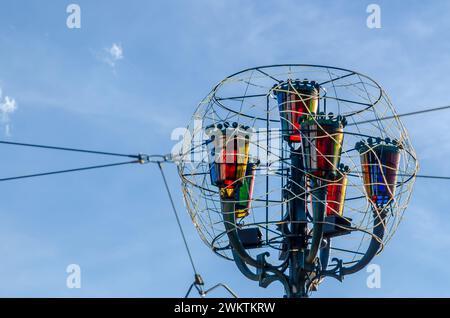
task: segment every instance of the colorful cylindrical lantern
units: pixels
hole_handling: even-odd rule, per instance
[[[251,132],[249,128],[240,126],[236,122],[231,126],[226,122],[207,129],[207,134],[210,135],[210,140],[212,145],[210,161],[211,165],[211,180],[212,184],[222,188],[231,186],[237,182],[242,182],[246,172],[249,154],[249,145]]]
[[[348,171],[348,167],[345,167],[345,171],[343,168],[334,181],[332,181],[327,184],[327,196],[326,200],[327,204],[326,209],[326,215],[331,216],[336,215],[343,216],[343,212],[348,181],[347,173]]]
[[[380,139],[374,140],[370,138],[366,141],[358,142],[355,148],[359,151],[360,155],[364,185],[366,193],[370,200],[378,207],[383,207],[394,199],[395,194],[400,158],[400,148],[397,141],[391,141],[388,137],[384,140]]]
[[[304,161],[305,170],[312,175],[322,178],[329,178],[336,175],[336,171],[339,165],[341,154],[344,135],[343,130],[346,122],[344,117],[339,116],[335,117],[330,113],[327,118],[323,113],[316,117],[306,117],[301,123],[300,129],[302,136],[302,141]]]
[[[236,123],[230,124],[226,122],[208,128],[206,132],[210,137],[210,143],[212,146],[210,153],[210,172],[211,184],[218,187],[221,200],[236,201],[235,208],[237,218],[247,216],[249,210],[252,195],[256,164],[249,163],[249,147],[251,132],[249,127],[240,126]]]
[[[318,108],[320,87],[316,82],[312,81],[289,80],[274,87],[273,91],[277,98],[279,109],[282,132],[283,137],[286,141],[293,142],[301,142],[301,136],[299,130],[299,117],[313,113],[317,113]]]

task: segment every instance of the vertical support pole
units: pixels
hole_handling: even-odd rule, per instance
[[[306,205],[306,199],[305,194],[298,196],[305,191],[306,186],[305,175],[303,172],[303,165],[302,154],[293,149],[291,151],[291,190],[296,197],[289,201],[289,215],[292,235],[290,238],[289,265],[289,276],[290,284],[292,289],[291,294],[294,297],[307,297],[306,285],[306,275],[303,270],[305,263],[305,257],[307,246],[307,228]]]
[[[269,219],[269,147],[270,145],[269,140],[270,140],[269,136],[269,132],[270,126],[269,127],[270,119],[270,118],[269,95],[267,95],[266,100],[266,199],[266,203],[265,228],[266,244],[269,244],[269,236],[268,238],[269,233],[268,229]]]
[[[322,242],[323,234],[323,229],[325,217],[325,203],[327,192],[327,184],[322,180],[317,179],[313,176],[311,182],[312,192],[312,198],[313,220],[313,231],[311,240],[311,244],[309,252],[306,258],[306,263],[313,264]]]

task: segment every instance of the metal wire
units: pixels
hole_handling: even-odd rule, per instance
[[[129,164],[139,163],[139,160],[132,160],[134,161],[130,161],[115,163],[100,165],[91,166],[71,169],[62,170],[40,173],[17,176],[4,178],[0,178],[0,182],[9,181],[28,178],[39,177],[43,176],[59,174],[75,172],[83,171],[116,166],[124,165]]]
[[[446,176],[440,176],[424,175],[416,175],[416,178],[420,178],[435,179],[450,180],[450,177]]]
[[[418,111],[400,114],[393,116],[382,117],[377,119],[367,120],[354,123],[349,123],[348,126],[350,126],[360,124],[369,123],[381,120],[385,120],[392,119],[400,117],[404,117],[421,114],[425,113],[438,111],[443,110],[450,109],[450,105],[446,106],[438,107],[434,108],[430,108]]]
[[[189,246],[186,239],[184,231],[182,227],[178,213],[175,206],[174,201],[172,197],[164,171],[162,167],[162,163],[161,162],[157,162],[157,164],[161,173],[170,202],[181,234],[187,253],[192,267],[195,275],[199,274],[198,273],[195,266],[191,253]]]
[[[211,292],[216,289],[221,287],[224,289],[235,298],[239,298],[237,294],[227,285],[222,283],[219,283],[210,288],[206,290],[203,290],[203,288],[194,282],[190,286],[184,298],[188,298],[191,292],[194,287],[198,292],[200,296],[205,297]]]
[[[162,165],[162,163],[168,161],[167,156],[163,156],[165,161],[151,161],[157,164],[161,173],[166,190],[174,213],[179,230],[181,235],[192,267],[194,272],[195,280],[190,286],[184,298],[187,298],[190,294],[193,288],[195,288],[201,297],[205,297],[209,293],[214,290],[221,287],[223,288],[235,298],[238,298],[237,294],[227,285],[223,283],[219,283],[210,288],[206,290],[203,289],[204,282],[200,275],[197,271],[186,237],[177,211],[174,202]]]
[[[5,144],[10,145],[21,146],[47,149],[65,151],[76,152],[87,153],[103,155],[113,156],[126,157],[139,159],[139,155],[134,155],[118,153],[99,151],[90,150],[73,148],[63,147],[44,145],[27,143],[13,142],[8,141],[0,140],[0,144]]]

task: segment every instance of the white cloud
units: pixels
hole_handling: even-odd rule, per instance
[[[0,88],[0,117],[2,125],[4,125],[5,130],[5,134],[10,137],[10,115],[15,112],[17,108],[17,104],[15,99],[8,96],[3,97],[2,91]]]
[[[118,60],[123,58],[123,50],[120,44],[113,43],[113,44],[109,50],[109,52],[111,56],[114,60]]]
[[[118,61],[124,58],[122,45],[117,43],[113,43],[110,48],[105,48],[105,55],[103,59],[103,61],[110,65],[113,69],[116,65],[117,61]]]

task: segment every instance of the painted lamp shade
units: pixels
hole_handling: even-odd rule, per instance
[[[326,215],[331,216],[336,215],[343,216],[343,212],[348,180],[347,174],[342,174],[335,180],[327,184]]]
[[[230,124],[226,122],[223,125],[219,124],[213,127],[209,127],[206,132],[210,137],[210,143],[212,146],[210,159],[210,172],[211,184],[220,188],[220,194],[222,199],[235,199],[236,192],[236,188],[244,183],[248,166],[250,137],[251,133],[250,128],[240,126],[236,123]]]
[[[319,94],[320,86],[313,81],[288,80],[288,81],[276,86],[273,91],[277,98],[279,109],[282,133],[284,139],[289,142],[301,142],[301,136],[299,130],[300,126],[299,121],[300,117],[313,113],[317,113],[319,100]]]
[[[236,217],[240,218],[244,217],[248,215],[250,211],[253,193],[254,184],[256,169],[257,164],[253,163],[248,163],[247,168],[246,174],[242,183],[243,184],[238,184],[235,188],[235,198],[236,202],[235,207]]]
[[[334,118],[331,113],[327,118],[323,113],[315,118],[312,117],[302,120],[300,129],[302,136],[303,153],[304,159],[305,170],[312,175],[321,178],[328,178],[335,176],[340,162],[343,140],[344,136],[343,129],[345,125],[345,118],[339,116]]]
[[[363,141],[356,144],[356,148],[360,154],[363,180],[366,193],[370,200],[378,207],[383,207],[394,199],[395,194],[400,157],[400,148],[395,140],[392,143],[389,139],[383,140],[379,139],[374,142],[370,137],[367,142]]]

